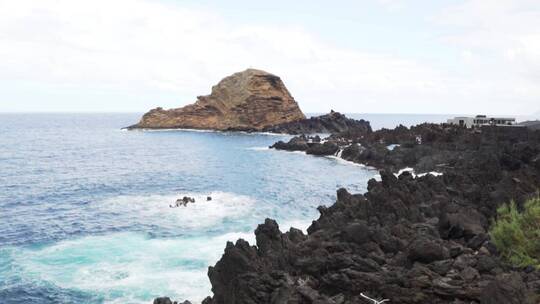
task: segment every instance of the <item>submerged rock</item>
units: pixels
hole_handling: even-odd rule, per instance
[[[242,72],[236,73],[221,80],[217,85],[213,86],[211,94],[198,97],[196,102],[181,108],[166,110],[158,107],[144,114],[140,122],[127,129],[146,128],[150,129],[177,128],[210,129],[215,130],[235,130],[258,131],[280,124],[301,120],[305,118],[298,105],[278,76],[257,69],[248,69]]]

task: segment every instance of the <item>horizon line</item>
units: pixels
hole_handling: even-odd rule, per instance
[[[336,112],[347,114],[364,115],[362,114],[371,115],[428,115],[451,116],[474,116],[478,115],[495,116],[502,116],[500,115],[512,116],[533,117],[538,116],[537,113],[525,114],[506,114],[484,113],[474,113],[476,114],[468,113],[444,113],[412,112],[351,112],[337,111],[333,110]],[[68,111],[21,111],[0,111],[0,115],[5,114],[143,114],[149,111]],[[323,115],[331,112],[316,112],[318,111],[310,112],[309,111],[304,114],[312,114]]]

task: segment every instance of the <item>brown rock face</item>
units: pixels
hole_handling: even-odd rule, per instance
[[[213,86],[211,94],[206,96],[199,96],[196,102],[181,108],[166,110],[159,108],[154,109],[144,114],[140,122],[128,128],[186,128],[224,130],[247,130],[256,131],[279,124],[300,120],[305,118],[298,105],[278,76],[257,69],[248,69],[242,72],[236,73],[221,80],[217,85]]]

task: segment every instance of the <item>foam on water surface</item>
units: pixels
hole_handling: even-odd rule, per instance
[[[249,147],[245,149],[248,149],[246,150],[261,151],[267,151],[272,150],[268,147]]]
[[[364,168],[368,170],[377,170],[374,168],[369,166],[363,165],[365,164],[358,163],[341,158],[341,156],[339,155],[331,155],[325,157],[331,159],[339,163],[345,165],[357,166],[358,167]]]
[[[200,301],[211,293],[206,271],[207,267],[214,264],[220,257],[226,242],[244,238],[253,244],[255,236],[251,233],[238,232],[211,237],[179,238],[169,239],[149,238],[142,234],[132,233],[119,233],[100,236],[91,236],[60,242],[34,249],[2,250],[3,259],[10,261],[10,269],[17,269],[19,271],[1,275],[20,276],[25,281],[36,281],[35,285],[46,283],[62,288],[82,291],[98,295],[107,303],[148,303],[155,297],[165,295],[178,299],[189,299],[193,301]]]
[[[407,167],[400,170],[396,173],[393,174],[397,177],[403,173],[405,172],[409,172],[414,177],[422,177],[426,175],[440,176],[444,173],[433,171],[421,173],[416,173],[414,169],[409,167]]]
[[[130,130],[123,128],[122,130],[130,131],[151,132],[187,132],[210,133],[219,133],[225,135],[236,135],[240,134],[245,135],[268,136],[292,137],[288,134],[284,133],[262,132],[258,132],[236,131],[225,131],[209,129],[204,129],[182,128],[162,128],[158,129],[146,128],[134,129]]]
[[[400,145],[398,144],[391,144],[387,146],[387,149],[391,151],[398,147],[400,147]]]
[[[124,216],[126,221],[138,221],[142,224],[146,224],[161,225],[167,227],[190,229],[202,229],[215,226],[225,221],[237,219],[247,215],[254,205],[255,200],[247,196],[224,192],[213,192],[205,194],[187,192],[178,194],[162,195],[134,196],[121,196],[110,198],[98,203],[96,206],[102,212],[115,214],[122,219]],[[195,199],[195,203],[189,203],[185,206],[174,207],[176,199],[180,199],[185,196],[192,197]],[[207,200],[208,195],[212,200]]]
[[[104,217],[111,216],[117,221],[136,222],[138,226],[152,226],[156,230],[174,231],[175,237],[159,237],[143,232],[122,232],[86,236],[37,246],[23,247],[10,247],[0,250],[0,277],[12,283],[12,288],[24,282],[33,286],[52,286],[57,289],[70,290],[92,295],[95,302],[116,303],[148,303],[155,297],[166,295],[172,298],[199,302],[211,293],[207,272],[208,266],[214,265],[221,256],[226,243],[241,238],[255,245],[254,230],[257,219],[248,220],[257,213],[253,211],[257,201],[250,197],[227,192],[187,193],[160,195],[116,196],[92,204],[91,208],[98,210]],[[280,223],[280,229],[284,232],[293,227],[306,231],[312,221],[300,220],[291,220]],[[179,198],[184,196],[195,197],[195,203],[188,203],[186,207],[169,207]]]

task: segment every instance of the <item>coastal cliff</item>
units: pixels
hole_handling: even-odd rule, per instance
[[[166,110],[158,107],[144,114],[140,122],[127,128],[130,129],[144,128],[149,129],[182,128],[221,130],[232,130],[261,131],[265,128],[285,123],[306,119],[297,103],[287,89],[282,81],[278,76],[257,69],[248,69],[226,77],[213,87],[210,95],[198,96],[196,103],[180,108]]]

